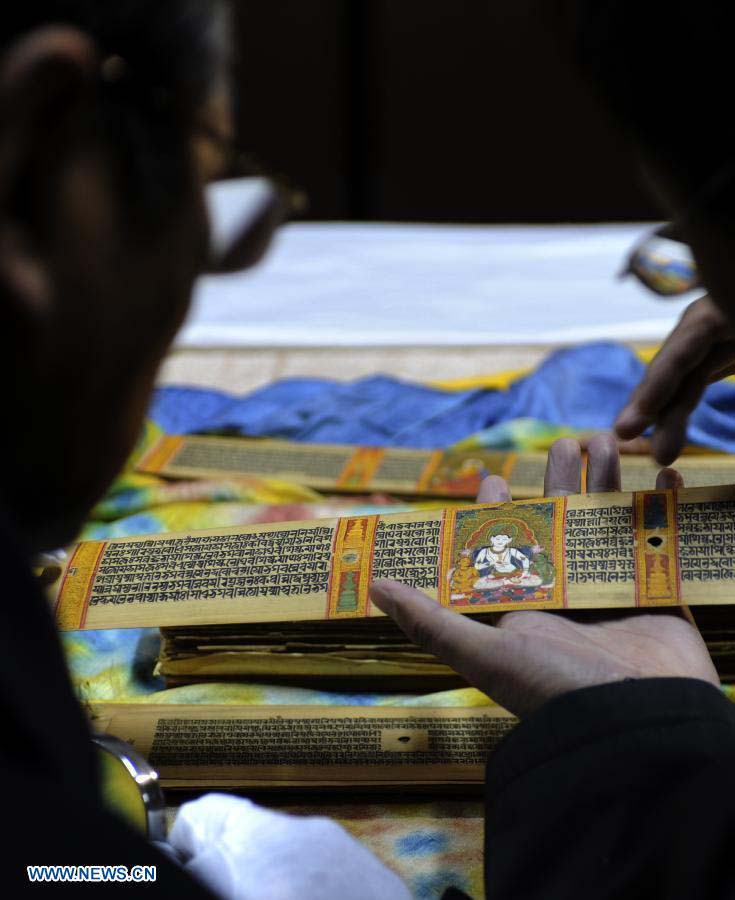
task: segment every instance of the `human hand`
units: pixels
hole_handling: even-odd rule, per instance
[[[371,597],[376,606],[392,617],[411,640],[453,668],[467,680],[517,716],[526,716],[552,697],[572,690],[630,678],[679,676],[697,678],[719,686],[719,680],[706,647],[696,627],[677,612],[612,615],[601,621],[579,620],[568,615],[529,610],[503,614],[493,627],[443,607],[417,589],[382,579],[373,583]],[[561,439],[550,449],[545,481],[545,496],[559,496],[581,491],[581,451],[575,440]],[[588,488],[589,492],[620,490],[620,464],[615,439],[609,435],[599,435],[588,443]],[[481,503],[505,502],[511,499],[507,484],[495,475],[484,480],[477,499]],[[681,487],[681,477],[671,469],[659,473],[656,489]]]
[[[704,296],[690,305],[647,369],[642,380],[617,418],[616,433],[623,441],[638,438],[650,426],[655,426],[651,441],[651,453],[660,464],[668,465],[676,459],[685,444],[687,422],[708,384],[735,372],[735,328],[709,296]]]

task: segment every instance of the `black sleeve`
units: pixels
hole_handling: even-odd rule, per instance
[[[2,875],[2,897],[13,897],[44,894],[78,897],[118,895],[126,897],[175,898],[179,900],[216,900],[215,896],[174,862],[106,810],[75,795],[70,795],[31,773],[16,772],[4,782],[2,814],[6,827],[0,840],[0,856]],[[136,866],[155,866],[155,881],[133,883],[123,880],[125,873],[119,870],[115,881],[72,881],[48,883],[33,881],[28,872],[28,866],[106,867],[125,867],[131,872]],[[83,878],[102,877],[90,872],[77,875]]]
[[[495,900],[582,898],[647,898],[735,898],[735,865],[732,858],[735,835],[735,707],[714,687],[699,680],[668,678],[629,681],[571,692],[551,701],[517,727],[489,758],[486,783],[485,875],[487,896]]]
[[[174,897],[178,900],[209,900],[213,895],[154,847],[103,808],[98,785],[97,755],[90,739],[89,726],[75,698],[48,603],[25,561],[26,556],[0,512],[0,568],[4,576],[0,593],[0,809],[3,827],[0,832],[0,898],[44,894],[76,897],[116,893],[131,897]],[[138,866],[156,865],[156,883],[98,882],[37,883],[30,880],[27,866]]]

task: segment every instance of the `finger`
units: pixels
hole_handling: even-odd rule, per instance
[[[562,438],[554,442],[549,451],[544,483],[544,496],[559,496],[581,492],[581,450],[578,442],[569,438]]]
[[[495,475],[491,475],[483,479],[477,495],[476,502],[481,503],[498,503],[509,502],[511,498],[510,490],[505,480],[499,476]]]
[[[621,439],[630,439],[638,436],[652,423],[663,408],[676,394],[684,383],[688,373],[704,362],[714,345],[724,339],[722,316],[709,298],[704,297],[689,306],[646,370],[642,380],[617,418],[615,429]]]
[[[668,466],[676,460],[685,446],[688,421],[690,410],[686,408],[677,406],[667,412],[661,419],[661,424],[657,426],[651,439],[651,455],[659,465]]]
[[[712,372],[709,377],[709,383],[713,383],[735,375],[735,362],[730,362],[715,372]],[[732,347],[732,357],[735,357],[735,344]]]
[[[616,439],[610,434],[602,433],[596,435],[589,440],[588,447],[587,489],[589,493],[617,491],[621,490],[621,481],[620,458]]]
[[[370,591],[371,600],[380,609],[392,618],[409,639],[427,652],[436,656],[460,674],[469,682],[487,691],[492,689],[492,671],[507,655],[503,649],[508,643],[508,633],[472,620],[461,614],[448,610],[416,589],[396,582],[381,579],[373,582]]]
[[[617,439],[616,442],[620,454],[648,455],[650,451],[650,441],[648,437],[639,437],[625,441]],[[594,436],[601,432],[592,432],[585,435],[578,435],[578,439],[583,452],[587,451],[589,443]]]
[[[684,487],[684,481],[682,476],[676,469],[670,468],[665,468],[660,470],[657,476],[655,486],[655,490],[677,490]]]
[[[618,449],[621,454],[649,455],[650,451],[650,439],[645,437],[639,437],[626,441],[620,441]]]
[[[720,343],[709,352],[705,359],[700,365],[705,366],[706,382],[711,383],[733,375],[735,372],[735,342],[729,340]]]
[[[657,420],[654,432],[651,438],[651,453],[658,463],[667,467],[678,457],[686,443],[688,421],[691,414],[699,402],[707,386],[709,370],[706,366],[701,366],[695,372],[691,373],[684,388],[670,404],[662,411]]]
[[[687,426],[690,415],[697,406],[712,379],[713,368],[718,375],[727,370],[735,351],[735,344],[729,342],[713,349],[707,356],[704,362],[689,374],[683,387],[661,412],[656,421],[654,433],[651,438],[651,453],[660,464],[666,466],[673,462],[681,452],[686,442]]]

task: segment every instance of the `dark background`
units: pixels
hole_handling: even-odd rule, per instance
[[[607,118],[538,13],[545,0],[238,0],[235,21],[238,52],[238,125],[240,146],[309,195],[307,218],[326,219],[492,222],[600,221],[657,218],[656,209],[639,184],[635,165],[624,138]]]

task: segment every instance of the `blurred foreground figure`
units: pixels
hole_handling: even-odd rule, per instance
[[[212,796],[185,808],[165,856],[102,809],[88,727],[72,693],[49,610],[30,573],[31,558],[73,540],[87,513],[121,467],[139,433],[157,368],[186,312],[195,278],[205,270],[243,268],[259,259],[281,214],[276,195],[228,246],[212,254],[203,188],[224,164],[230,132],[224,11],[215,0],[29,0],[4,9],[0,31],[0,360],[5,400],[5,434],[0,446],[0,553],[4,597],[0,610],[0,765],[6,826],[2,841],[3,883],[8,895],[42,889],[27,876],[27,865],[157,866],[156,881],[136,889],[124,882],[103,887],[179,898],[211,895],[201,881],[229,898],[344,897],[348,883],[355,898],[407,900],[408,891],[398,878],[334,823],[267,813],[242,800]]]
[[[487,777],[486,892],[494,900],[509,898],[735,898],[735,875],[728,848],[735,825],[735,708],[721,693],[714,668],[696,627],[672,612],[587,619],[531,611],[506,614],[493,628],[451,613],[412,588],[390,582],[376,582],[372,599],[412,637],[524,720],[490,757]],[[733,81],[729,8],[717,0],[694,3],[657,0],[558,0],[550,5],[567,49],[580,61],[602,99],[636,145],[650,182],[680,238],[692,248],[699,276],[709,294],[691,305],[618,420],[618,437],[629,441],[653,426],[652,451],[661,464],[669,464],[682,448],[687,418],[709,381],[731,371],[735,357],[735,132],[727,97]],[[551,448],[546,495],[566,494],[580,491],[580,449],[564,440]],[[620,481],[616,444],[612,438],[599,436],[589,442],[589,490],[619,490]],[[508,500],[508,488],[497,477],[484,484],[480,497],[485,502]],[[671,469],[660,473],[657,488],[676,488],[681,481]]]

